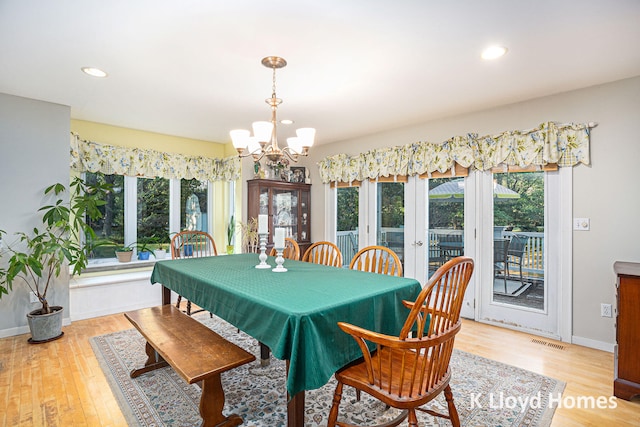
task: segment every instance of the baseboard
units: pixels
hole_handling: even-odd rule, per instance
[[[0,338],[4,338],[9,337],[25,334],[30,334],[30,330],[28,325],[11,328],[0,330]],[[63,318],[62,322],[62,326],[70,326],[71,322],[70,318]]]
[[[582,346],[613,353],[615,344],[600,341],[582,337],[576,336],[572,336],[572,344],[580,345]]]

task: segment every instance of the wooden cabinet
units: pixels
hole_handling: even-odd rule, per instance
[[[614,396],[628,400],[635,396],[640,395],[640,263],[622,262],[616,262],[613,267],[617,275],[617,307],[614,388]]]
[[[256,179],[248,181],[248,203],[247,208],[248,218],[256,218],[261,214],[267,214],[269,218],[269,236],[266,244],[269,249],[273,246],[274,228],[279,227],[285,228],[285,236],[293,239],[298,242],[302,254],[311,245],[310,236],[311,213],[310,206],[310,190],[311,184],[291,183],[273,180]]]

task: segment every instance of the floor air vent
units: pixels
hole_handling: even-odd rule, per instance
[[[536,339],[532,339],[532,341],[533,343],[543,345],[552,348],[560,350],[564,350],[565,347],[564,346],[559,344],[551,343],[541,340]]]

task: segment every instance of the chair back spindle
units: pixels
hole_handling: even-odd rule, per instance
[[[395,252],[387,247],[381,246],[369,246],[358,251],[351,261],[349,268],[358,270],[401,277],[403,273],[401,261]]]
[[[331,242],[325,241],[321,241],[313,244],[306,250],[303,256],[302,261],[337,267],[342,267],[343,258],[338,246]]]

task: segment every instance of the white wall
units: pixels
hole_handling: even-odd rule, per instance
[[[36,210],[42,205],[43,189],[52,184],[58,182],[68,185],[70,179],[69,164],[70,107],[12,96],[0,93],[0,228],[8,233],[7,242],[15,241],[14,232],[27,231],[42,224]],[[27,288],[18,283],[14,285],[14,290],[0,299],[0,336],[11,335],[28,331],[26,316],[27,312],[37,309],[39,305],[30,303]],[[48,294],[51,305],[60,305],[67,308],[69,304],[69,279],[65,276],[56,282]],[[64,316],[67,323],[70,316],[67,309]]]
[[[321,183],[315,163],[326,156],[341,153],[354,154],[375,148],[402,145],[418,141],[441,142],[453,136],[474,132],[481,135],[498,133],[502,131],[533,128],[546,121],[567,122],[596,122],[600,124],[591,133],[591,166],[581,165],[573,168],[573,216],[591,218],[591,231],[573,232],[573,330],[574,342],[594,346],[615,341],[614,318],[600,318],[600,303],[615,303],[615,277],[612,266],[616,260],[640,262],[640,193],[638,172],[640,160],[640,140],[638,129],[640,113],[640,76],[630,79],[454,117],[446,118],[352,140],[314,147],[311,154],[314,165],[311,169],[313,214],[312,239],[318,240],[324,237],[324,187]]]

